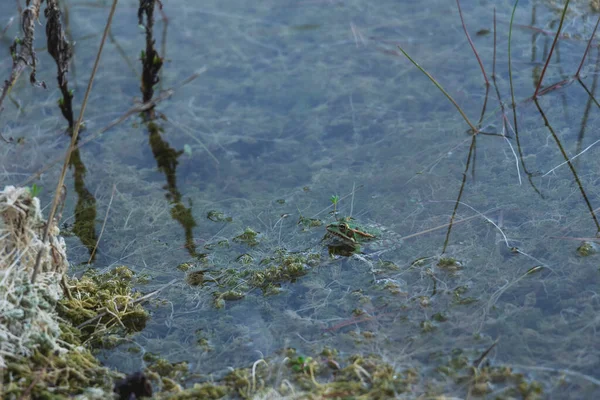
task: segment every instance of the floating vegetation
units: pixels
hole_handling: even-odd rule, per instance
[[[204,276],[205,270],[198,270],[200,271],[195,271],[189,272],[186,276],[186,281],[189,285],[194,286],[200,286],[204,283],[205,279]]]
[[[214,222],[232,222],[233,218],[229,216],[227,216],[222,212],[214,210],[212,210],[207,213],[207,219]]]
[[[279,293],[282,283],[291,283],[308,273],[320,261],[320,255],[316,253],[291,253],[279,248],[273,256],[264,258],[254,266],[254,258],[246,253],[237,259],[248,268],[240,269],[229,268],[212,274],[209,282],[204,278],[208,270],[189,272],[186,281],[191,285],[196,286],[209,285],[209,290],[213,290],[213,305],[217,308],[223,308],[227,301],[235,301],[243,299],[247,293],[254,289],[260,289],[265,296]]]
[[[438,260],[437,266],[440,268],[447,270],[451,272],[455,272],[463,268],[463,264],[459,261],[454,258],[450,257],[443,257]]]
[[[577,254],[582,257],[587,257],[591,255],[596,254],[598,251],[598,244],[590,241],[584,241],[577,249]]]
[[[304,229],[308,229],[322,226],[323,222],[319,219],[315,218],[309,218],[301,216],[300,216],[298,221],[298,225],[299,225]]]
[[[257,232],[248,227],[248,228],[245,229],[243,233],[237,236],[232,239],[234,242],[246,244],[248,246],[252,247],[256,246],[260,243],[257,239],[259,232]]]

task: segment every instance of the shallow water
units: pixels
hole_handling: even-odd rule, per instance
[[[62,221],[69,232],[69,255],[75,271],[83,270],[107,217],[93,266],[101,270],[123,264],[152,279],[139,290],[150,291],[175,278],[179,283],[161,293],[164,302],[153,305],[151,322],[127,344],[101,354],[107,364],[129,372],[144,367],[142,357],[125,351],[135,346],[175,361],[189,361],[193,373],[219,377],[231,367],[246,367],[288,345],[307,355],[328,346],[345,353],[376,353],[398,368],[417,367],[423,388],[436,377],[437,355],[464,349],[474,359],[499,338],[490,356],[492,364],[507,365],[543,383],[545,396],[560,398],[591,398],[598,395],[598,255],[583,257],[576,252],[584,237],[594,241],[598,228],[589,210],[599,207],[595,124],[600,112],[583,87],[595,93],[597,50],[593,47],[584,68],[583,85],[575,81],[539,98],[539,106],[548,119],[549,129],[531,96],[549,49],[561,14],[545,3],[522,2],[515,15],[511,54],[517,114],[518,141],[511,109],[507,52],[511,4],[504,2],[461,2],[466,25],[491,80],[494,53],[493,14],[496,7],[496,83],[505,108],[508,137],[480,134],[474,143],[468,125],[441,92],[397,50],[398,44],[445,87],[475,125],[486,103],[481,132],[503,134],[503,115],[493,85],[487,95],[480,69],[464,35],[455,3],[436,1],[233,1],[175,2],[164,3],[164,19],[155,24],[156,46],[165,61],[156,91],[177,87],[173,96],[159,104],[161,135],[151,135],[136,115],[81,147],[79,164],[68,175],[69,199]],[[47,82],[48,90],[30,86],[25,75],[15,87],[0,116],[3,136],[24,139],[22,144],[2,145],[2,184],[18,184],[62,154],[68,142],[56,103],[55,68],[45,51],[39,30],[37,79]],[[136,1],[122,1],[119,6],[86,112],[83,139],[90,137],[128,110],[140,96],[140,53],[145,47],[143,30],[138,27]],[[340,195],[339,215],[382,226],[407,238],[396,249],[374,256],[330,259],[322,241],[324,226],[304,230],[298,223],[300,216],[332,222],[330,196]],[[76,42],[72,82],[78,111],[109,8],[108,1],[69,1],[69,36]],[[571,37],[562,39],[543,81],[548,86],[571,77],[577,69],[595,21],[584,2],[574,2],[563,28]],[[321,255],[300,279],[280,283],[280,293],[268,295],[248,283],[244,271],[258,271],[280,250]],[[195,270],[206,269],[216,283],[191,288],[177,265],[192,261]],[[19,26],[15,21],[1,40],[0,76],[8,77],[12,62],[7,49]],[[36,180],[47,204],[60,171],[60,162]],[[260,233],[257,247],[231,240],[248,227]],[[465,389],[447,379],[441,392],[466,396]],[[245,297],[214,306],[227,290],[239,291]],[[455,257],[462,266],[455,271],[439,265],[440,257]],[[464,178],[465,182],[452,231],[446,231]],[[213,209],[233,218],[231,222],[214,222],[206,217]],[[3,26],[14,12],[13,3],[0,5]],[[565,161],[561,148],[570,158],[588,149],[572,162],[578,181]],[[365,311],[370,318],[352,324],[354,310]],[[205,67],[207,71],[180,88],[177,84]],[[229,247],[210,246],[224,239]],[[247,253],[248,264],[237,259]]]

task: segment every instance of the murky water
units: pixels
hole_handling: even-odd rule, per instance
[[[165,59],[155,93],[175,87],[173,96],[158,105],[160,133],[150,132],[137,115],[102,134],[97,133],[140,100],[141,51],[145,49],[144,31],[138,27],[137,2],[123,1],[119,6],[86,112],[83,139],[94,138],[80,149],[76,165],[68,175],[69,200],[63,219],[69,238],[70,261],[75,265],[87,262],[108,214],[93,266],[101,270],[123,264],[152,280],[139,290],[150,291],[175,278],[179,282],[162,293],[146,329],[121,346],[101,355],[107,363],[127,371],[143,368],[142,357],[125,351],[132,345],[175,361],[189,361],[193,373],[220,376],[230,367],[243,367],[288,345],[308,354],[331,346],[343,354],[376,353],[396,367],[417,367],[423,387],[436,376],[434,354],[450,354],[458,348],[479,355],[498,339],[490,357],[492,364],[507,365],[542,383],[547,397],[591,398],[598,395],[598,255],[583,256],[576,251],[585,239],[595,246],[598,227],[590,210],[599,207],[596,121],[600,113],[595,100],[598,52],[592,46],[579,81],[572,81],[597,18],[583,1],[574,3],[562,29],[570,36],[562,38],[544,78],[547,94],[531,102],[539,77],[560,20],[560,7],[527,1],[517,7],[512,35],[512,75],[517,114],[513,120],[508,63],[508,32],[512,5],[505,2],[462,2],[465,22],[491,82],[494,68],[497,86],[486,87],[481,71],[463,32],[455,2],[340,1],[232,1],[166,1],[154,29],[157,51]],[[0,115],[2,134],[20,143],[2,146],[2,184],[17,184],[61,156],[68,143],[58,108],[55,68],[38,37],[38,80],[47,82],[48,90],[31,86],[23,76]],[[327,224],[334,221],[330,197],[339,194],[338,216],[352,215],[357,222],[379,225],[407,238],[401,246],[374,256],[366,245],[362,257],[330,259],[321,240]],[[77,113],[109,9],[108,1],[70,0],[68,4],[69,35],[76,43],[72,81]],[[321,258],[296,279],[283,279],[266,291],[252,284],[251,276],[285,252]],[[402,55],[399,45],[440,83],[482,133],[473,138],[468,124],[432,82]],[[190,287],[177,265],[192,263],[192,271],[207,270],[208,285]],[[36,180],[48,202],[60,170],[61,161]],[[256,246],[233,240],[248,227],[259,233]],[[0,40],[5,56],[19,25],[14,21]],[[2,29],[15,14],[13,3],[0,5]],[[12,62],[8,55],[0,59],[0,76],[8,77]],[[320,219],[324,225],[310,228],[298,223],[301,217]],[[467,395],[447,379],[446,393]],[[181,81],[206,68],[197,78],[180,87]],[[447,227],[461,193],[450,235]],[[439,260],[451,258],[460,262],[449,266]],[[575,158],[570,169],[563,154]],[[369,318],[355,319],[363,311]]]

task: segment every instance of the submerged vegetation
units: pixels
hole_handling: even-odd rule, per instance
[[[0,70],[7,75],[0,99],[4,191],[0,192],[0,397],[10,399],[43,398],[276,399],[496,398],[500,399],[595,398],[600,392],[595,344],[599,307],[597,164],[588,132],[600,109],[596,94],[600,55],[595,37],[599,21],[595,2],[515,1],[512,7],[481,5],[467,9],[434,0],[429,3],[343,1],[231,3],[212,1],[202,4],[140,0],[136,12],[100,2],[30,0],[0,7],[15,18],[0,22],[0,38],[9,50]],[[57,90],[47,90],[45,103],[38,99],[40,91],[53,88],[47,70],[56,63]],[[28,70],[31,94],[18,82]],[[52,170],[53,160],[63,160],[63,171]],[[9,186],[20,175],[28,176],[19,187]],[[45,34],[46,49],[35,43]],[[125,111],[136,95],[142,99]],[[36,32],[38,19],[46,26]]]

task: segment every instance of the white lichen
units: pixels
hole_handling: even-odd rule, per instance
[[[28,188],[16,188],[8,185],[0,193],[0,369],[6,367],[7,359],[30,356],[35,349],[42,347],[49,350],[62,352],[67,350],[58,344],[58,338],[60,334],[59,319],[55,311],[56,304],[62,296],[60,282],[68,266],[66,257],[64,240],[58,236],[58,228],[50,229],[49,240],[40,263],[40,271],[34,284],[30,282],[38,253],[44,246],[42,239],[46,223],[43,219],[38,198],[32,197]]]

